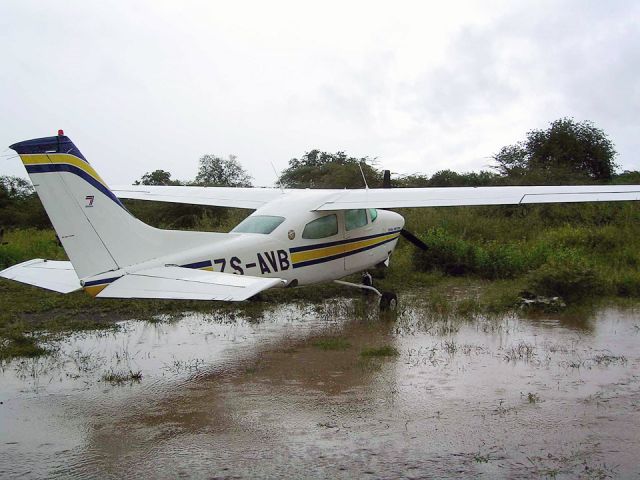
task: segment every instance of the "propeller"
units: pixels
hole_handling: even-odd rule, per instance
[[[409,231],[405,229],[401,229],[400,233],[404,238],[418,248],[424,251],[428,250],[429,247],[421,240]]]
[[[404,238],[418,248],[425,251],[428,250],[428,246],[416,236],[406,229],[401,229],[400,233]],[[382,188],[392,188],[391,183],[391,174],[390,170],[383,170],[383,179]]]

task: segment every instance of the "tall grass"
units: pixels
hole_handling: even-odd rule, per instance
[[[36,258],[42,258],[52,260],[66,260],[66,255],[63,249],[58,243],[55,234],[54,230],[47,230],[28,229],[24,230],[13,230],[8,232],[4,235],[3,242],[0,246],[0,270],[20,262]]]
[[[537,294],[560,296],[569,301],[605,294],[625,296],[640,296],[640,206],[632,203],[548,205],[519,207],[442,208],[410,211],[407,216],[407,228],[414,229],[430,248],[426,252],[414,250],[412,262],[419,271],[438,271],[450,275],[469,275],[493,280],[523,278],[531,291]]]

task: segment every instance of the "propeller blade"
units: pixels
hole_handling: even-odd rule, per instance
[[[382,188],[391,188],[391,174],[390,170],[384,170],[383,175],[383,181]]]
[[[404,238],[414,245],[422,250],[428,250],[429,247],[422,241],[417,237],[407,230],[403,229],[399,232]]]

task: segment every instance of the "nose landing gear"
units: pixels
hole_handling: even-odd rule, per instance
[[[362,273],[362,284],[357,284],[339,280],[334,280],[335,283],[354,288],[358,288],[367,292],[374,292],[379,298],[380,311],[392,312],[397,309],[398,301],[397,296],[395,292],[381,292],[373,286],[373,277],[367,272]]]

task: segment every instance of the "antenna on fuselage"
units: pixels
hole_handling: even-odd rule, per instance
[[[365,187],[368,191],[369,188],[367,183],[366,178],[361,165],[361,162],[359,162],[358,165],[360,169],[363,179],[365,186]]]
[[[271,165],[276,176],[276,183],[280,188],[283,193],[284,193],[284,188],[282,187],[282,183],[280,180],[280,176],[273,162],[270,162]]]

